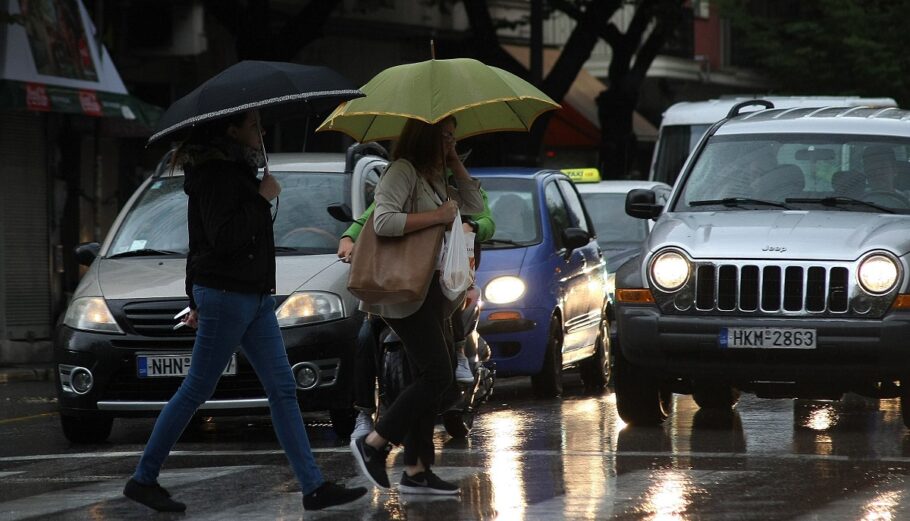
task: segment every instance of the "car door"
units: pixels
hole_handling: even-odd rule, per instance
[[[573,348],[581,348],[594,345],[598,331],[605,298],[605,261],[599,246],[595,239],[595,230],[574,185],[568,179],[559,179],[557,182],[566,203],[570,225],[588,233],[590,238],[585,246],[575,249],[571,254],[573,259],[572,264],[573,290],[571,294],[572,301],[571,305],[575,311],[571,321],[567,320],[565,325],[566,333],[566,345]]]
[[[547,182],[544,188],[544,194],[552,232],[552,241],[555,247],[554,255],[556,268],[553,276],[557,297],[562,311],[563,351],[568,353],[579,348],[579,336],[566,325],[575,324],[587,313],[583,273],[585,262],[584,254],[578,251],[568,252],[563,239],[563,232],[572,226],[568,208],[556,180],[552,179]]]

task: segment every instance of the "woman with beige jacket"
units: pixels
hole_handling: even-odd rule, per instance
[[[459,486],[442,480],[431,471],[434,460],[433,428],[442,397],[453,383],[452,352],[452,333],[446,322],[462,299],[449,300],[442,294],[437,271],[432,277],[425,297],[419,301],[395,305],[363,306],[364,310],[381,316],[401,339],[411,367],[412,383],[402,391],[390,408],[383,414],[372,432],[351,441],[352,451],[363,473],[378,487],[390,488],[385,466],[391,444],[403,444],[405,469],[398,487],[401,493],[428,494],[458,494]],[[455,151],[455,117],[450,117],[434,125],[412,119],[407,121],[393,152],[393,161],[381,178],[375,193],[374,225],[376,234],[382,236],[400,236],[435,225],[452,223],[459,208],[463,214],[480,213],[484,208],[479,182],[471,178]],[[445,167],[453,171],[457,189],[452,188],[445,180]]]

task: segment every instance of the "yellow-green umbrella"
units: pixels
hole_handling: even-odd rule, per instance
[[[361,88],[366,97],[344,102],[336,108],[316,131],[333,130],[342,132],[361,142],[398,138],[407,119],[418,119],[432,124],[454,114],[457,119],[456,139],[484,133],[502,131],[527,131],[539,115],[546,111],[561,108],[558,104],[531,84],[508,72],[473,59],[460,58],[443,60],[432,60],[392,67],[381,72]]]

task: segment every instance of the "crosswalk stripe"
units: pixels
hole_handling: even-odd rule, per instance
[[[15,475],[24,473],[24,471],[8,471],[6,472],[0,472],[0,478],[2,478]]]
[[[81,508],[103,501],[120,498],[125,480],[117,480],[104,482],[36,495],[0,503],[0,521],[16,521],[31,518],[36,518],[67,510]],[[228,475],[259,467],[257,466],[238,466],[236,467],[221,467],[186,469],[180,469],[163,472],[160,477],[172,487]]]

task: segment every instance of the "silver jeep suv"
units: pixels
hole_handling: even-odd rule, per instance
[[[905,425],[910,424],[910,210],[910,112],[894,108],[837,107],[778,109],[765,100],[741,103],[708,131],[686,162],[666,206],[658,205],[653,191],[636,190],[627,195],[626,210],[633,217],[658,219],[639,255],[620,267],[616,277],[616,315],[619,333],[615,379],[618,413],[630,424],[662,423],[668,413],[671,392],[692,394],[699,407],[731,410],[742,390],[762,397],[839,398],[847,391],[877,398],[901,397]],[[764,110],[740,113],[749,104],[764,105]]]

